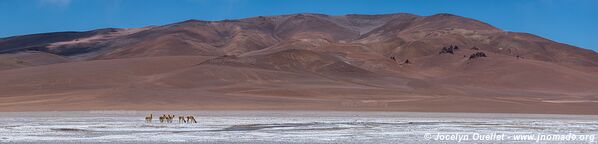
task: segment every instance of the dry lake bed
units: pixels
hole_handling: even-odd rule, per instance
[[[313,111],[132,111],[76,111],[72,112],[0,112],[0,143],[160,143],[577,143],[598,143],[595,137],[598,133],[598,116],[564,115],[508,114],[443,113],[380,112],[335,112]],[[194,115],[199,123],[193,124],[178,123],[177,117],[173,123],[160,123],[156,116],[162,114],[187,115]],[[150,113],[154,114],[153,123],[145,123],[144,117]]]

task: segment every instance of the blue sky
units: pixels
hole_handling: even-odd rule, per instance
[[[275,15],[307,12],[328,14],[332,15],[359,14],[411,13],[424,16],[439,13],[450,13],[480,20],[507,31],[526,32],[534,34],[560,42],[598,51],[598,0],[409,0],[266,0],[0,0],[0,37],[46,32],[65,31],[81,31],[108,27],[127,28],[166,24],[190,19],[211,20],[233,19],[264,15]]]

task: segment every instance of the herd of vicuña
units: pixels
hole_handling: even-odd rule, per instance
[[[197,122],[194,117],[190,115],[184,116],[185,115],[177,117],[179,118],[179,123],[197,123]],[[174,118],[175,118],[175,115],[165,114],[159,117],[160,124],[161,123],[172,123]],[[145,117],[146,124],[147,123],[152,123],[153,116],[154,115],[150,114],[149,115]]]

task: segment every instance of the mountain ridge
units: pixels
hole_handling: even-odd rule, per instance
[[[563,113],[568,114],[597,114],[598,90],[593,86],[598,85],[598,54],[593,51],[557,42],[531,34],[504,31],[481,21],[445,13],[423,16],[404,13],[377,15],[352,14],[336,16],[308,13],[271,16],[261,16],[232,20],[212,21],[190,20],[164,25],[139,28],[110,28],[81,32],[49,33],[9,37],[0,39],[0,89],[0,98],[0,111],[53,109],[58,110],[93,109],[153,109],[153,105],[173,103],[172,109],[293,109],[412,111],[463,112]],[[485,105],[494,105],[494,108],[486,108]]]

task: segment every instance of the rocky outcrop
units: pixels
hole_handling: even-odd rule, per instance
[[[455,51],[459,49],[459,47],[457,46],[452,46],[452,45],[448,47],[443,47],[439,53],[440,54],[454,54]]]
[[[475,53],[470,55],[469,58],[470,60],[473,59],[485,57],[487,57],[487,55],[483,52],[477,52]]]

